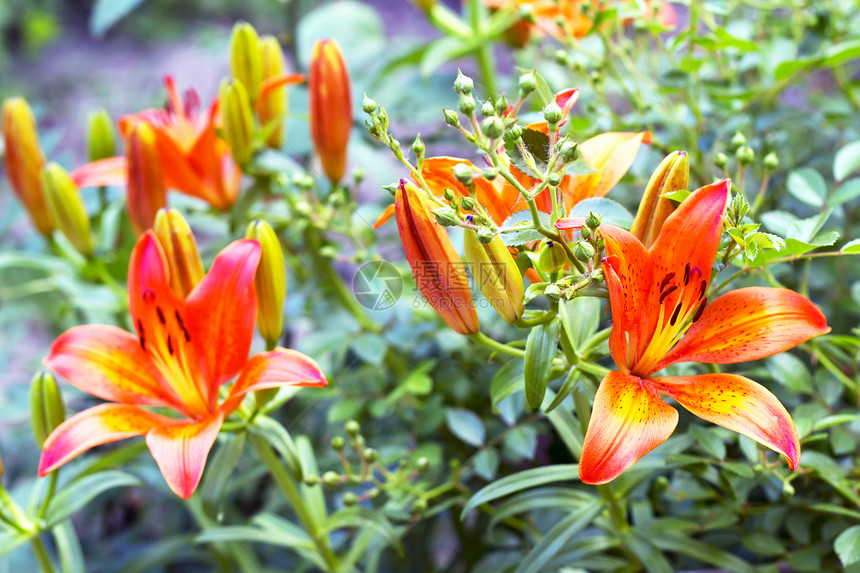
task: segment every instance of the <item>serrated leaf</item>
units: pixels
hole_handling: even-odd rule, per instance
[[[470,410],[462,408],[448,408],[446,411],[446,423],[449,430],[458,438],[462,441],[473,446],[478,447],[484,443],[486,436],[486,430],[479,416]]]
[[[465,505],[461,513],[461,519],[471,510],[480,505],[517,492],[554,482],[578,480],[578,464],[559,464],[529,469],[504,477],[486,486],[474,494]]]

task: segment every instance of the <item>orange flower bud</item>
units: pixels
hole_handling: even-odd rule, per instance
[[[266,146],[276,149],[280,148],[283,140],[283,122],[287,109],[288,90],[284,87],[277,87],[265,95],[261,94],[255,105],[258,116],[264,130],[269,130],[266,139]],[[260,45],[262,64],[262,77],[263,81],[282,76],[286,73],[286,67],[282,50],[279,41],[273,36],[265,36],[260,39]]]
[[[169,269],[170,287],[180,298],[185,299],[205,274],[204,269],[195,238],[188,224],[179,211],[172,208],[163,208],[158,210],[153,227],[156,236],[166,256]]]
[[[39,142],[35,120],[28,104],[23,98],[17,97],[4,100],[2,108],[2,128],[5,144],[4,163],[12,188],[27,211],[36,228],[45,236],[50,236],[55,228],[41,188],[40,174],[45,161]]]
[[[325,174],[334,184],[341,180],[346,170],[347,146],[353,122],[350,77],[339,46],[334,40],[319,40],[314,47],[309,72],[309,105],[311,134]]]
[[[87,256],[92,255],[94,247],[92,239],[90,222],[88,214],[75,184],[67,172],[58,163],[49,163],[44,168],[41,175],[42,187],[48,208],[56,225],[70,242],[82,255]]]
[[[127,197],[127,209],[135,234],[141,234],[153,225],[157,211],[166,205],[166,188],[154,131],[150,125],[144,122],[137,122],[131,129],[127,144],[127,164],[128,174]]]
[[[255,282],[258,308],[257,319],[257,325],[260,333],[267,342],[270,348],[274,348],[283,333],[283,307],[287,292],[285,262],[282,248],[279,240],[273,229],[266,221],[258,220],[250,223],[246,232],[246,238],[255,239],[260,243],[261,251],[261,257],[256,271]]]
[[[461,334],[468,335],[478,332],[479,325],[464,265],[446,232],[436,221],[422,192],[409,183],[402,181],[395,195],[395,215],[406,256],[415,277],[417,285],[426,300],[452,329]]]
[[[667,156],[653,173],[647,185],[635,218],[630,230],[632,234],[641,240],[646,247],[650,247],[659,234],[665,219],[676,209],[671,200],[660,195],[679,190],[686,190],[689,182],[689,161],[686,151],[675,151]]]

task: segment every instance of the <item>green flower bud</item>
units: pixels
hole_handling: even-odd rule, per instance
[[[601,224],[601,220],[599,214],[595,214],[594,212],[590,211],[588,215],[587,215],[585,219],[585,223],[589,228],[593,230],[598,228]]]
[[[553,284],[548,285],[544,291],[545,295],[551,298],[558,298],[561,294],[561,289],[557,284],[553,283]]]
[[[446,124],[453,127],[458,127],[460,124],[458,113],[453,110],[443,109],[443,113]]]
[[[456,196],[454,191],[453,190],[449,188],[445,188],[443,192],[443,195],[445,199],[449,202],[453,202],[454,201]]]
[[[455,78],[454,87],[456,92],[462,95],[466,95],[471,93],[474,88],[474,84],[473,80],[469,77],[465,75],[458,69],[458,74],[456,80]]]
[[[717,168],[723,169],[727,166],[728,162],[728,157],[725,153],[719,152],[714,155],[714,163]]]
[[[519,76],[519,94],[522,99],[537,89],[537,79],[533,70]]]
[[[731,145],[737,148],[742,146],[746,144],[747,140],[745,136],[739,131],[736,131],[731,140]]]
[[[547,183],[552,187],[557,187],[561,184],[563,176],[559,172],[554,172],[549,174],[547,178]]]
[[[88,121],[88,149],[90,161],[96,161],[112,157],[116,155],[115,144],[115,139],[112,121],[108,113],[105,110],[101,109],[90,114]]]
[[[560,106],[556,102],[554,98],[543,108],[543,115],[545,120],[550,124],[558,124],[563,118],[563,111]]]
[[[418,498],[413,502],[412,511],[414,514],[418,515],[423,513],[427,510],[428,504],[426,500],[422,498]]]
[[[755,153],[751,147],[746,145],[743,145],[737,149],[736,153],[736,157],[738,161],[741,165],[746,165],[752,162],[755,157]]]
[[[376,101],[368,97],[365,92],[362,102],[362,110],[368,114],[372,114],[376,112],[378,108],[378,105]]]
[[[593,282],[603,282],[604,280],[604,275],[602,269],[598,268],[592,272],[592,273],[590,277]]]
[[[386,132],[388,128],[389,124],[389,117],[385,109],[380,107],[376,117],[379,124],[380,129],[384,132]]]
[[[519,141],[522,137],[523,132],[523,128],[519,125],[515,123],[508,131],[508,136],[511,140],[511,141],[515,143]]]
[[[484,117],[489,117],[495,115],[495,108],[493,105],[492,101],[488,100],[482,105],[481,112]]]
[[[668,489],[671,484],[666,476],[658,476],[654,481],[654,488],[658,491],[664,491]]]
[[[471,182],[473,178],[473,173],[472,169],[468,164],[460,163],[455,165],[453,171],[455,178],[461,183],[465,184]]]
[[[375,449],[371,448],[364,449],[363,455],[367,463],[375,463],[378,459],[378,453]]]
[[[763,158],[763,167],[769,171],[773,171],[778,168],[779,164],[779,159],[775,152],[771,151]]]
[[[336,436],[332,438],[330,445],[336,451],[341,451],[345,448],[345,443],[344,439],[340,436]]]
[[[484,119],[481,125],[481,129],[486,136],[496,140],[504,134],[504,123],[501,118],[493,116],[494,117],[488,117]]]
[[[430,468],[430,463],[427,457],[421,457],[416,460],[416,469],[420,472],[427,472]]]
[[[323,484],[327,487],[333,488],[339,486],[341,482],[340,477],[336,472],[332,471],[328,471],[323,474],[322,479]]]
[[[32,378],[30,390],[30,412],[32,429],[37,443],[41,448],[51,432],[65,420],[65,409],[59,389],[54,377],[49,371],[41,371]]]
[[[475,200],[470,197],[464,197],[461,202],[461,209],[468,211],[473,211],[475,207]]]
[[[564,248],[559,244],[553,241],[545,241],[539,255],[538,264],[538,269],[542,272],[548,274],[559,271],[564,268],[568,261]]]
[[[474,112],[476,108],[476,102],[474,98],[470,95],[461,95],[459,101],[459,109],[464,115],[471,116]]]
[[[345,506],[349,507],[354,506],[358,502],[358,498],[355,493],[351,492],[346,492],[342,497],[342,501]]]
[[[412,144],[411,148],[416,157],[416,161],[418,170],[420,171],[423,165],[424,160],[425,156],[425,147],[420,135],[418,134]]]
[[[481,227],[477,232],[477,237],[480,243],[485,244],[489,244],[494,239],[496,235],[489,229],[485,227]],[[505,247],[505,252],[507,253],[507,257],[510,258],[510,255]]]
[[[239,22],[234,25],[230,38],[231,70],[232,76],[238,80],[245,88],[251,100],[255,100],[258,95],[263,76],[262,61],[262,55],[257,32],[248,22]]]
[[[492,167],[494,168],[488,168],[483,171],[482,177],[490,181],[494,180],[498,176],[499,172],[499,168]]]
[[[559,143],[557,148],[561,159],[567,163],[571,162],[577,159],[578,155],[578,144],[568,139],[565,139]]]
[[[574,245],[573,252],[575,257],[579,260],[583,262],[588,262],[594,257],[595,251],[594,247],[590,243],[583,241],[579,241]]]
[[[503,94],[495,101],[495,109],[503,111],[507,110],[510,106],[505,94]]]
[[[460,219],[455,210],[449,207],[441,207],[433,210],[433,213],[438,223],[443,226],[456,226],[460,224]]]
[[[570,56],[568,52],[560,49],[555,52],[554,57],[555,61],[559,64],[565,66],[569,66],[571,62],[570,61]]]
[[[76,185],[66,171],[59,164],[51,162],[44,167],[41,174],[41,185],[48,208],[55,225],[80,253],[85,256],[92,255],[94,248],[91,233],[90,220]]]
[[[346,433],[353,438],[354,438],[359,434],[360,430],[360,426],[358,422],[354,420],[350,420],[346,422],[344,428]]]
[[[365,172],[363,168],[359,164],[353,168],[352,173],[353,180],[357,186],[359,184],[365,179]]]
[[[320,480],[318,476],[310,474],[305,475],[303,480],[304,484],[310,487],[314,486],[318,484]]]

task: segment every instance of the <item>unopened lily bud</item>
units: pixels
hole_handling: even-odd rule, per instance
[[[433,210],[433,214],[440,225],[447,226],[455,226],[459,225],[460,221],[456,211],[449,207],[441,207]]]
[[[504,123],[502,119],[495,116],[485,118],[481,125],[482,132],[488,137],[495,139],[501,137],[504,133]]]
[[[532,71],[521,75],[519,78],[519,94],[522,99],[537,89],[537,80],[534,71]]]
[[[746,145],[743,145],[737,149],[736,153],[736,157],[738,161],[741,165],[746,165],[752,162],[755,157],[755,153],[751,147]]]
[[[473,177],[473,171],[470,165],[464,163],[460,163],[455,165],[453,170],[455,178],[461,183],[468,183],[472,181]]]
[[[395,197],[395,216],[406,256],[415,277],[419,289],[427,301],[449,326],[458,333],[466,335],[478,332],[479,324],[463,263],[444,229],[434,219],[422,192],[404,180],[399,187]]]
[[[457,127],[460,126],[459,116],[455,111],[447,109],[443,109],[443,114],[446,124],[453,127]]]
[[[362,103],[362,108],[365,113],[369,114],[373,114],[378,109],[378,105],[376,101],[370,98],[365,94]]]
[[[727,166],[728,162],[728,157],[725,153],[719,152],[714,155],[714,163],[717,168],[723,169]]]
[[[771,151],[763,158],[763,165],[765,169],[769,171],[773,171],[778,168],[779,164],[779,159],[775,152]]]
[[[132,226],[136,234],[141,234],[153,225],[158,210],[166,206],[166,189],[160,156],[157,148],[155,132],[149,124],[142,122],[133,125],[128,138],[126,155],[128,164],[127,209]]]
[[[62,398],[54,376],[49,371],[41,371],[32,378],[29,397],[30,401],[30,413],[32,429],[37,443],[41,448],[51,432],[65,420],[65,410]]]
[[[459,101],[458,107],[461,113],[470,117],[474,112],[476,108],[476,102],[474,98],[470,95],[461,95]]]
[[[465,257],[473,276],[485,298],[506,322],[511,323],[516,322],[524,313],[524,289],[522,276],[512,256],[499,235],[491,235],[488,229],[481,229],[491,236],[488,240],[482,240],[488,237],[481,237],[472,230],[466,229],[464,233],[464,247]]]
[[[284,139],[283,124],[288,108],[288,91],[285,85],[271,90],[267,95],[259,94],[255,106],[260,123],[269,130],[266,140],[266,145],[271,148],[276,149],[280,148]],[[280,44],[275,36],[264,36],[259,41],[261,56],[263,81],[282,76],[286,73],[286,66],[282,49]]]
[[[563,118],[563,112],[560,106],[556,102],[555,97],[543,108],[543,115],[545,120],[550,124],[558,124]]]
[[[244,22],[237,22],[233,28],[230,40],[231,70],[232,76],[238,80],[246,89],[251,100],[256,100],[263,79],[262,56],[258,34],[251,24]]]
[[[75,248],[84,256],[90,256],[93,252],[93,243],[91,233],[90,221],[76,185],[66,171],[58,163],[50,163],[42,170],[42,185],[49,211],[57,227]]]
[[[319,40],[314,46],[309,71],[309,103],[311,134],[325,174],[332,183],[340,182],[346,169],[348,143],[353,121],[350,76],[340,48],[335,40]],[[383,130],[387,129],[388,118],[380,108],[378,119]]]
[[[739,131],[736,131],[731,140],[731,145],[736,148],[745,145],[747,141],[746,137]]]
[[[39,142],[35,119],[29,106],[24,98],[16,97],[4,101],[2,107],[2,128],[5,149],[3,155],[5,170],[13,190],[27,211],[33,223],[40,233],[49,237],[54,229],[54,224],[46,203],[41,184],[41,171],[45,161]]]
[[[88,155],[90,161],[96,161],[109,158],[114,157],[116,153],[114,131],[112,121],[108,113],[105,110],[101,109],[90,114],[88,120]]]
[[[222,129],[223,137],[230,148],[234,159],[238,165],[244,167],[249,163],[253,155],[254,124],[251,105],[245,86],[240,81],[233,79],[226,79],[222,82],[219,92],[220,108],[223,125]]]
[[[674,211],[675,207],[672,201],[662,195],[676,191],[687,189],[689,181],[689,159],[687,153],[683,151],[675,151],[667,156],[653,173],[647,185],[630,231],[635,236],[648,248],[655,241],[667,217]]]
[[[492,101],[488,100],[482,105],[481,112],[484,117],[489,117],[495,115],[495,108]]]
[[[462,95],[467,95],[471,93],[474,88],[474,84],[473,80],[469,77],[465,75],[458,69],[458,75],[454,82],[454,87],[456,92]]]
[[[154,232],[165,254],[169,270],[170,286],[174,293],[181,299],[185,299],[204,276],[204,269],[195,238],[189,225],[178,210],[171,208],[162,208],[157,211],[153,227]]]
[[[579,260],[583,262],[587,262],[593,258],[595,253],[595,249],[590,243],[583,241],[579,241],[574,245],[573,252],[575,257]]]
[[[538,260],[538,264],[539,270],[547,274],[553,273],[563,269],[568,262],[564,248],[559,244],[553,241],[546,241],[541,249]]]
[[[261,255],[255,278],[258,308],[257,323],[259,331],[270,347],[274,347],[283,334],[283,307],[287,292],[285,262],[282,248],[279,239],[270,225],[266,221],[258,220],[250,223],[246,232],[246,238],[255,239],[260,243]]]
[[[597,229],[600,225],[601,221],[599,214],[593,213],[595,212],[590,211],[588,215],[587,215],[585,219],[585,223],[589,228],[593,230]]]

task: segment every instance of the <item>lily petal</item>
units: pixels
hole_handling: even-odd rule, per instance
[[[647,453],[666,440],[673,433],[678,421],[678,412],[662,400],[646,379],[612,370],[602,381],[596,395],[590,420],[583,445],[579,468],[579,475],[583,482],[590,484],[601,484],[611,481]]]
[[[701,317],[690,329],[685,336],[666,356],[659,364],[659,369],[678,362],[699,362],[723,364],[751,361],[773,355],[794,347],[818,335],[831,332],[825,317],[815,305],[803,296],[788,289],[756,287],[749,287],[731,291],[719,297],[706,307]]]
[[[237,374],[246,362],[254,331],[257,307],[254,280],[260,257],[260,247],[257,241],[244,239],[233,242],[217,255],[208,273],[188,296],[186,303],[186,324],[199,359],[203,379],[210,383],[209,396],[214,401],[219,386]]]
[[[72,171],[70,175],[75,184],[79,188],[101,186],[107,186],[124,185],[128,182],[127,163],[126,156],[119,156],[117,157],[107,158],[86,164]]]
[[[796,429],[788,413],[776,397],[760,384],[742,376],[730,374],[705,374],[696,376],[680,377],[650,378],[660,393],[671,397],[696,416],[747,436],[784,456],[793,470],[797,469],[800,458],[800,445]]]
[[[260,85],[260,92],[257,99],[263,99],[276,89],[287,85],[292,85],[302,83],[306,80],[305,75],[300,73],[295,73],[291,74],[286,74],[265,79]]]
[[[217,411],[203,420],[183,422],[157,427],[148,432],[146,436],[146,443],[169,487],[178,496],[185,499],[191,497],[200,481],[209,452],[217,437],[223,421],[223,415]]]
[[[600,134],[587,140],[579,145],[581,157],[598,171],[596,173],[571,177],[562,183],[565,200],[565,206],[568,211],[584,198],[605,196],[621,179],[631,166],[642,143],[650,143],[650,132],[631,133],[625,132],[610,132]]]
[[[39,464],[38,476],[44,476],[88,449],[103,444],[147,433],[154,428],[167,424],[175,423],[174,419],[152,413],[137,407],[129,405],[108,403],[89,408],[71,417],[58,426],[45,441]]]
[[[221,407],[223,413],[228,416],[241,402],[245,395],[249,392],[285,386],[311,387],[323,387],[327,386],[327,381],[318,364],[311,358],[294,350],[278,347],[271,351],[260,353],[252,356],[242,370],[229,395]]]
[[[377,229],[387,222],[395,213],[395,209],[394,204],[389,204],[386,208],[376,221],[374,223],[372,228]]]
[[[182,411],[183,407],[164,381],[160,372],[147,353],[143,350],[137,337],[117,327],[105,325],[84,325],[71,328],[56,339],[52,345],[51,353],[44,361],[45,365],[67,379],[74,387],[105,400],[137,405],[166,406]]]

